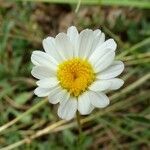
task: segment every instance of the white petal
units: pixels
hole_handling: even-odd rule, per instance
[[[93,31],[94,35],[94,36],[98,36],[101,35],[101,30],[97,29]]]
[[[36,83],[39,87],[46,88],[51,88],[57,85],[58,85],[59,82],[57,78],[55,77],[53,77],[49,78],[51,77],[43,79],[42,79],[36,82]]]
[[[99,39],[101,35],[101,30],[97,29],[98,30],[93,31],[94,36],[94,40],[92,44],[91,53],[95,50],[96,47],[99,42]]]
[[[103,42],[104,44],[105,39],[105,35],[106,34],[102,33],[101,34],[98,45],[99,47]]]
[[[105,39],[105,37],[104,33],[100,32],[102,31],[98,29],[94,31],[94,39],[91,50],[93,51],[90,53],[94,53],[92,52],[96,50],[95,49],[103,43],[104,43]]]
[[[93,109],[94,108],[91,104],[90,97],[89,96],[89,92],[87,92],[89,91],[85,92],[81,95],[78,97],[78,108],[79,112],[83,115],[87,115],[87,114],[91,113],[91,112]]]
[[[89,87],[90,90],[95,91],[104,91],[110,88],[111,84],[112,83],[108,80],[98,80],[96,81],[90,86]]]
[[[101,48],[110,49],[115,51],[117,47],[117,46],[116,42],[112,39],[110,39],[106,40],[102,45]]]
[[[92,46],[93,41],[94,39],[94,35],[92,30],[86,29],[82,31],[79,36],[78,41],[78,47],[79,45],[78,52],[78,56],[82,58],[87,58],[89,56]]]
[[[67,33],[68,36],[71,42],[74,47],[74,51],[73,54],[74,56],[78,56],[78,42],[79,34],[75,26],[72,26],[68,28]]]
[[[111,79],[107,81],[111,82],[111,87],[110,85],[109,90],[116,90],[120,88],[124,83],[124,81],[123,80],[118,78],[113,78],[115,79]]]
[[[32,55],[31,56],[31,60],[34,65],[47,67],[51,69],[52,70],[56,70],[56,68],[57,64],[53,58],[44,52],[40,51],[33,51]]]
[[[100,58],[107,53],[111,51],[115,51],[116,47],[116,44],[114,40],[112,39],[110,39],[106,41],[102,44],[98,44],[100,45],[98,46],[97,47],[91,56],[90,55],[89,61],[93,64],[91,65],[95,65]]]
[[[67,33],[67,34],[69,38],[72,43],[72,44],[76,45],[78,38],[79,35],[76,27],[74,26],[72,26],[68,28]]]
[[[62,101],[66,99],[67,95],[68,94],[66,90],[64,90],[60,87],[57,87],[59,88],[55,88],[49,95],[48,98],[50,103],[55,104]]]
[[[48,96],[51,90],[52,89],[46,88],[37,87],[34,91],[35,95],[37,95],[39,97],[43,97]]]
[[[54,72],[52,72],[49,68],[41,66],[34,66],[31,72],[31,73],[35,78],[40,79],[49,78],[50,77],[55,76]]]
[[[120,88],[124,83],[125,82],[121,79],[115,78],[114,79],[102,80],[98,80],[93,83],[89,88],[91,91],[100,91],[111,90],[115,90]]]
[[[99,73],[97,76],[98,79],[110,79],[115,77],[121,74],[124,69],[124,65],[123,62],[119,61],[114,61],[113,64],[106,69]]]
[[[56,48],[56,46],[55,39],[52,37],[47,37],[47,38],[43,40],[43,47],[47,54],[48,53],[50,56],[55,57],[53,58],[59,62],[62,60]]]
[[[99,35],[99,40],[97,44],[96,48],[102,45],[105,41],[105,34],[103,33],[101,33],[100,37]]]
[[[95,65],[94,68],[96,73],[97,73],[105,69],[112,64],[113,61],[115,57],[115,52],[111,51],[109,52],[104,55],[103,54],[103,58],[102,56]]]
[[[56,36],[55,40],[56,42],[56,46],[59,53],[65,61],[65,59],[68,59],[73,57],[74,46],[73,48],[73,46],[70,40],[69,41],[69,37],[64,33],[60,33]]]
[[[108,104],[109,106],[110,101],[108,97],[103,93],[93,92],[91,90],[90,94],[90,98],[92,105],[99,108],[103,108],[107,106]]]
[[[60,105],[58,109],[58,116],[63,119],[68,120],[72,119],[72,117],[73,119],[75,115],[77,110],[77,99],[72,97],[70,97],[69,100],[64,101],[60,103]]]

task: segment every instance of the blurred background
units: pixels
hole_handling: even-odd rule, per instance
[[[150,0],[80,0],[15,0],[0,0],[0,150],[7,150],[11,149],[22,150],[67,150],[86,150],[90,149],[97,150],[101,149],[106,150],[150,150],[150,106],[150,92],[149,88],[150,82],[150,22]],[[119,90],[108,93],[112,103],[106,109],[95,109],[91,115],[87,116],[82,116],[82,122],[83,134],[82,141],[78,144],[78,130],[75,119],[69,122],[61,121],[57,115],[57,106],[49,104],[46,99],[39,98],[33,95],[33,91],[36,87],[35,80],[31,75],[32,63],[31,65],[30,58],[32,51],[42,49],[42,39],[48,36],[54,36],[60,32],[65,31],[70,25],[75,25],[80,31],[85,28],[100,29],[105,33],[107,39],[111,37],[118,43],[117,54],[117,58],[125,62],[125,69],[121,76],[125,81],[124,86]]]

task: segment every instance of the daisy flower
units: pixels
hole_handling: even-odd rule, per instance
[[[95,30],[85,29],[79,33],[76,28],[76,27],[72,26],[68,28],[67,33],[59,33],[55,38],[49,37],[43,40],[43,47],[45,52],[41,51],[33,51],[31,58],[32,63],[35,65],[31,72],[35,78],[39,79],[36,83],[38,87],[35,89],[34,93],[39,97],[44,97],[48,96],[49,103],[55,104],[59,103],[58,112],[58,116],[63,119],[68,120],[72,119],[75,115],[77,110],[83,115],[90,114],[95,107],[99,108],[103,108],[107,106],[110,102],[109,98],[104,94],[109,90],[114,90],[118,89],[122,86],[124,82],[122,79],[116,78],[123,71],[124,67],[123,62],[114,60],[115,56],[115,51],[117,46],[116,42],[112,39],[105,40],[105,35],[99,29]]]

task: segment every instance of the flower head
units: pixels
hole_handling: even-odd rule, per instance
[[[109,39],[105,41],[105,35],[98,29],[93,31],[89,29],[86,29],[78,33],[76,27],[72,26],[68,28],[67,33],[59,33],[55,38],[49,37],[43,40],[43,45],[45,52],[39,51],[35,51],[32,53],[31,60],[34,65],[35,65],[32,70],[32,75],[39,80],[36,82],[38,86],[34,92],[37,96],[42,97],[48,96],[49,102],[53,104],[60,103],[58,110],[58,115],[63,119],[69,120],[73,118],[77,110],[83,115],[89,114],[95,107],[102,108],[106,107],[110,102],[108,98],[105,93],[109,90],[114,90],[118,89],[122,86],[124,82],[120,78],[114,78],[123,72],[124,66],[123,62],[114,60],[115,56],[115,52],[117,45],[113,39]]]

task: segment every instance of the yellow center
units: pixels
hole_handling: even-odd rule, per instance
[[[57,77],[60,82],[60,84],[61,86],[69,91],[71,95],[76,96],[78,96],[87,89],[90,84],[94,81],[95,77],[95,75],[92,67],[87,60],[83,60],[79,58],[75,58],[68,60],[60,64],[58,67],[57,73]]]

